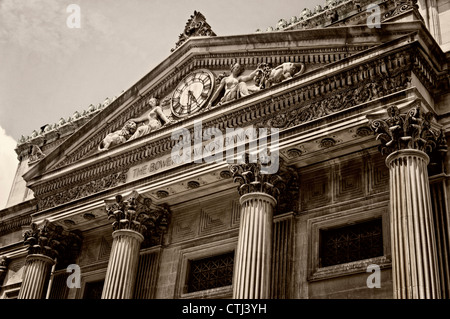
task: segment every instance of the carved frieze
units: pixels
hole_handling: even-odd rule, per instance
[[[80,198],[85,197],[116,186],[125,183],[127,170],[125,170],[120,172],[114,173],[95,180],[68,188],[54,194],[38,197],[38,211],[40,211],[54,207]]]
[[[285,128],[294,126],[355,106],[386,95],[398,91],[409,88],[411,79],[408,72],[402,72],[392,77],[386,77],[379,79],[369,80],[349,89],[334,93],[323,99],[291,109],[287,111],[281,112],[274,116],[262,121],[260,125],[265,125],[277,128]],[[311,86],[309,90],[302,90],[300,97],[304,100],[320,94],[324,87],[324,85],[320,86]]]

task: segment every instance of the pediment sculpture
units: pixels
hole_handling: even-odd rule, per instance
[[[164,113],[157,99],[153,97],[148,100],[147,104],[151,107],[143,115],[137,118],[133,118],[128,120],[121,129],[108,134],[98,146],[98,150],[105,151],[124,142],[135,139],[148,134],[153,131],[158,129],[170,122]]]
[[[255,85],[248,85],[247,82],[253,80],[260,70],[258,69],[254,70],[248,75],[241,75],[245,71],[245,67],[239,63],[235,62],[231,67],[231,74],[223,77],[220,82],[219,86],[213,95],[211,99],[211,105],[218,106],[224,103],[232,101],[244,96],[246,96],[259,90],[260,88]],[[216,103],[217,99],[219,101]]]
[[[305,72],[305,65],[302,63],[286,62],[281,64],[274,68],[270,67],[270,65],[266,63],[259,64],[256,69],[249,74],[245,76],[241,74],[246,70],[244,66],[237,62],[231,66],[231,75],[222,75],[218,89],[216,90],[211,99],[210,106],[219,106],[227,102],[231,102],[232,101],[264,89],[270,88],[272,86],[300,75]],[[250,80],[254,82],[254,84],[249,84]]]

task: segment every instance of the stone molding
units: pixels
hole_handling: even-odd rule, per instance
[[[31,216],[28,214],[27,215],[14,217],[10,219],[4,220],[2,220],[0,227],[0,236],[16,231],[21,229],[21,227],[26,225],[30,225],[30,224],[32,220]]]

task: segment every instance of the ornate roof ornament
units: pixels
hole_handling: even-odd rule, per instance
[[[175,48],[171,49],[171,52],[175,51],[178,47],[182,45],[185,41],[191,37],[196,36],[217,36],[212,30],[210,25],[206,22],[206,18],[200,12],[194,11],[194,14],[190,16],[190,18],[187,22],[184,31],[180,34],[179,39],[176,44]]]

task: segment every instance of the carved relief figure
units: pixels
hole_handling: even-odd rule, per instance
[[[258,73],[255,80],[260,87],[261,88],[268,88],[275,84],[283,82],[301,74],[305,71],[305,64],[301,63],[286,62],[272,69],[265,63],[258,65]]]
[[[129,140],[132,140],[142,136],[148,134],[152,131],[158,129],[166,124],[170,122],[164,113],[161,107],[158,103],[158,99],[151,97],[148,103],[151,108],[144,114],[141,117],[128,120],[133,122],[137,125],[141,123],[145,123],[138,127],[135,133],[131,136]]]
[[[98,146],[98,150],[103,151],[107,151],[110,147],[118,145],[125,142],[135,133],[137,125],[135,122],[131,121],[127,121],[123,127],[123,128],[114,132],[108,134],[104,139]]]
[[[258,69],[245,76],[242,75],[245,69],[242,65],[238,63],[234,63],[231,68],[231,74],[221,80],[218,88],[212,97],[210,104],[214,104],[224,89],[224,93],[217,105],[220,105],[226,102],[232,101],[239,98],[250,94],[255,92],[260,89],[256,86],[248,86],[246,83],[254,78],[258,71]]]

